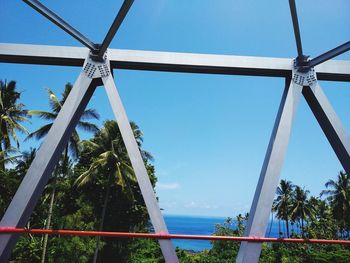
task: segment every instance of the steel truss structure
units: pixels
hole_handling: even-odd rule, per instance
[[[286,79],[285,89],[283,94],[251,208],[245,236],[250,237],[264,237],[275,193],[278,183],[295,115],[300,98],[304,97],[346,172],[350,174],[350,138],[319,84],[318,80],[350,81],[350,61],[334,61],[329,59],[350,50],[350,42],[345,43],[313,59],[309,59],[303,52],[296,8],[294,0],[289,0],[298,56],[294,59],[233,56],[127,50],[107,49],[133,3],[133,0],[124,0],[122,5],[102,44],[95,44],[42,4],[36,0],[22,0],[80,42],[88,48],[10,44],[0,44],[0,62],[53,65],[82,66],[82,70],[75,83],[73,88],[37,154],[0,223],[0,227],[21,228],[25,226],[53,170],[66,143],[97,86],[103,83],[123,138],[156,234],[167,235],[168,231],[163,218],[124,108],[112,75],[112,69],[128,69],[202,73],[281,77]],[[243,241],[236,262],[243,263],[251,263],[258,262],[261,250],[261,243],[257,242]],[[15,233],[0,234],[0,262],[7,262],[18,237]],[[171,263],[179,262],[170,239],[159,238],[159,242],[165,261]]]

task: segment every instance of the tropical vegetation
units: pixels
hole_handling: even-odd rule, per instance
[[[91,137],[85,140],[80,139],[79,130],[74,130],[49,182],[26,227],[33,228],[71,229],[134,232],[151,232],[148,214],[117,123],[111,120],[105,120],[100,128],[92,122],[100,117],[94,109],[86,109],[77,125],[78,129],[90,132]],[[287,180],[281,180],[277,189],[271,215],[279,222],[279,237],[332,239],[350,239],[350,177],[342,171],[326,182],[324,190],[317,196],[312,196],[308,190]],[[15,82],[0,82],[0,202],[0,217],[4,214],[9,203],[35,156],[37,150],[33,147],[22,152],[19,148],[21,141],[16,133],[22,133],[29,138],[40,139],[44,138],[64,103],[72,87],[69,83],[65,86],[61,99],[48,89],[50,111],[28,110],[20,101],[21,93],[17,91]],[[149,263],[164,262],[157,241],[148,239],[123,239],[79,237],[23,235],[19,239],[9,262],[104,262]],[[263,244],[260,262],[349,262],[350,254],[349,248],[335,245],[283,244]],[[188,251],[177,248],[177,253],[181,262],[232,262],[238,253],[239,242],[213,241],[211,250],[199,251]],[[217,225],[213,234],[223,236],[243,236],[249,214],[240,214]],[[152,155],[143,148],[143,135],[140,129],[134,122],[130,122],[153,187],[157,180],[152,162]],[[25,127],[30,117],[38,117],[50,122],[30,133]]]
[[[6,81],[0,81],[0,166],[3,171],[5,168],[5,163],[9,161],[8,157],[15,149],[13,146],[13,141],[18,149],[19,147],[19,140],[16,132],[24,133],[28,134],[28,130],[21,124],[24,122],[28,122],[29,117],[28,112],[25,108],[25,105],[19,102],[21,96],[21,92],[16,89],[16,82],[11,80],[8,84]]]
[[[52,178],[52,182],[47,186],[51,189],[51,193],[48,196],[49,201],[48,214],[45,226],[45,229],[50,229],[54,202],[56,197],[56,191],[61,181],[64,180],[68,173],[68,169],[70,164],[70,158],[74,160],[79,157],[79,150],[78,146],[80,139],[77,129],[74,129],[65,148],[64,152],[55,169]],[[27,139],[34,138],[39,140],[46,136],[52,126],[54,121],[65,102],[73,86],[69,83],[66,83],[61,100],[59,100],[55,93],[51,90],[47,89],[51,111],[33,110],[28,111],[28,115],[33,116],[37,116],[45,120],[51,121],[28,135]],[[87,121],[88,119],[99,119],[99,114],[93,109],[85,109],[76,127],[92,133],[98,131],[97,125]],[[48,239],[48,235],[44,235],[43,248],[41,259],[41,263],[45,263],[46,252]]]

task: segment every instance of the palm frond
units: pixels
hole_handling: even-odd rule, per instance
[[[63,93],[62,94],[61,93],[62,97],[61,101],[60,101],[62,105],[64,104],[71,91],[73,87],[73,85],[72,84],[68,82],[69,83],[66,83]]]
[[[93,133],[98,131],[99,130],[97,126],[96,125],[89,122],[79,121],[77,125],[77,127],[85,131],[89,132],[93,132]]]
[[[79,149],[78,145],[80,141],[80,138],[77,132],[74,130],[69,140],[69,150],[73,158],[76,159],[78,157],[79,153]]]
[[[28,113],[28,115],[33,116],[37,116],[41,118],[42,119],[48,120],[52,120],[56,119],[57,115],[57,114],[51,112],[36,110],[29,110]]]
[[[99,120],[100,116],[98,112],[96,110],[92,109],[88,109],[84,111],[81,117],[81,120],[94,119]]]
[[[57,97],[51,89],[47,89],[47,90],[49,97],[49,103],[52,110],[57,113],[59,112],[62,106]]]
[[[25,140],[25,141],[32,138],[35,138],[39,140],[46,136],[48,133],[53,124],[52,123],[48,123],[50,124],[47,124],[43,126],[34,132],[29,134]]]

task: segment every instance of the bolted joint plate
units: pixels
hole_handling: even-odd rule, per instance
[[[312,86],[316,84],[317,82],[317,78],[315,70],[313,67],[308,70],[309,71],[303,72],[298,71],[299,67],[298,68],[297,63],[295,59],[294,61],[293,68],[292,73],[293,71],[293,76],[292,81],[296,84],[302,86]]]
[[[109,64],[109,60],[107,58],[107,54],[105,54],[103,58],[103,61],[99,62],[100,61],[95,61],[89,56],[85,61],[83,67],[83,71],[86,75],[88,77],[92,79],[101,78],[109,76],[111,73]]]

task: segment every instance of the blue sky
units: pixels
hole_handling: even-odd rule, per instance
[[[249,211],[250,206],[283,89],[284,79],[261,77],[234,76],[120,70],[113,72],[129,117],[138,124],[144,133],[144,147],[154,155],[158,180],[157,193],[165,213],[193,215],[230,216]],[[285,57],[296,57],[296,50],[287,0],[260,1],[256,0],[151,0],[135,2],[112,44],[113,48],[260,56]],[[281,177],[289,180],[310,190],[312,194],[318,195],[327,180],[334,177],[342,168],[307,105],[301,101]],[[307,55],[315,56],[349,40],[350,26],[350,2],[346,0],[334,0],[302,1],[298,0],[297,4],[304,50]],[[16,43],[81,46],[78,42],[20,1],[2,0],[0,4],[1,29],[0,42]],[[80,68],[51,66],[0,64],[0,79],[16,80],[19,90],[23,91],[23,101],[29,109],[48,109],[46,86],[60,94],[66,82],[74,83]],[[110,0],[100,1],[80,0],[70,1],[63,0],[43,2],[95,42],[101,42],[123,1]],[[350,83],[320,82],[347,129],[350,130]],[[104,119],[114,119],[103,89],[98,88],[89,106],[96,108]],[[32,131],[44,122],[32,118],[32,124],[27,127]],[[36,141],[22,143],[22,149],[39,145]],[[349,54],[345,54],[336,59],[350,59]]]

